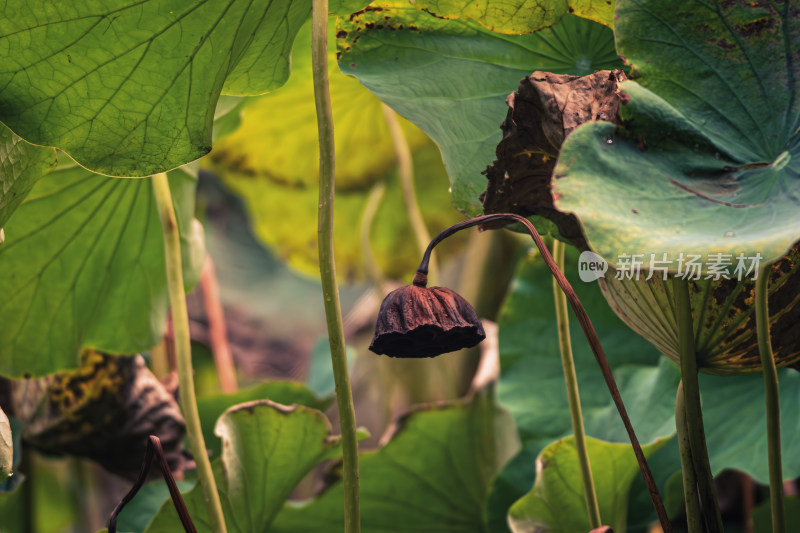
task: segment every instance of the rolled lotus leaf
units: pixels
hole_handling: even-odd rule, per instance
[[[369,347],[374,353],[403,358],[415,358],[432,357],[464,348],[475,346],[485,338],[485,333],[474,309],[465,299],[450,289],[443,287],[428,287],[416,285],[408,285],[395,290],[388,294],[381,304],[376,325],[375,335]]]
[[[701,372],[719,375],[737,375],[759,373],[761,369],[756,332],[754,300],[755,282],[749,277],[741,281],[730,279],[689,281],[698,367]],[[679,362],[679,338],[673,310],[674,295],[671,276],[665,280],[655,274],[648,281],[643,274],[639,279],[617,279],[614,269],[610,269],[605,278],[600,280],[600,286],[610,306],[623,321],[674,361]],[[800,329],[796,326],[800,320],[800,244],[796,244],[784,258],[771,266],[769,288],[770,334],[777,367],[790,366],[800,361]]]

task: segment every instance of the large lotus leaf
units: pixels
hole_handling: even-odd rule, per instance
[[[20,136],[35,144],[60,147],[84,166],[98,172],[116,176],[144,176],[171,169],[203,156],[210,150],[213,114],[219,94],[259,94],[285,83],[289,70],[289,53],[297,31],[309,16],[311,5],[306,1],[281,0],[273,2],[233,0],[190,3],[174,0],[59,2],[12,0],[5,3],[0,26],[0,55],[3,59],[0,75],[0,119]]]
[[[480,392],[468,403],[457,403],[421,408],[400,420],[397,432],[381,450],[361,454],[360,463],[362,527],[372,533],[385,533],[401,531],[430,532],[487,532],[482,523],[481,511],[490,479],[497,470],[518,448],[518,441],[507,413],[497,407],[489,392]],[[326,490],[316,499],[304,505],[284,506],[271,531],[275,533],[310,531],[317,533],[340,532],[343,521],[343,488],[340,481]]]
[[[540,442],[542,446],[572,432],[559,349],[551,275],[540,256],[531,256],[522,261],[511,292],[500,313],[499,330],[501,377],[498,389],[500,399],[511,411],[518,425],[523,442]],[[611,310],[596,285],[582,282],[578,276],[577,255],[571,247],[567,256],[565,273],[589,314],[611,365],[638,436],[643,443],[674,433],[674,408],[675,390],[680,377],[676,366],[661,357],[652,346],[627,327]],[[607,388],[580,326],[573,316],[570,325],[573,352],[579,381],[581,400],[587,433],[591,436],[613,442],[628,442],[628,438],[612,404]]]
[[[773,531],[770,505],[770,501],[768,500],[761,503],[753,512],[752,516],[754,533],[770,533]],[[784,496],[784,502],[787,530],[792,531],[800,530],[800,499],[796,496]]]
[[[761,483],[768,484],[767,431],[765,417],[765,395],[762,375],[726,377],[701,374],[700,383],[707,442],[712,470],[716,475],[727,468],[744,471]],[[783,479],[793,479],[800,475],[800,454],[792,453],[800,444],[800,421],[796,415],[797,406],[800,401],[800,373],[791,369],[778,370],[780,393],[783,460]]]
[[[228,410],[217,423],[216,432],[223,442],[222,458],[212,462],[229,533],[258,533],[277,530],[270,525],[293,489],[318,463],[339,453],[338,438],[330,436],[330,423],[321,412],[301,406],[287,407],[265,400],[235,406]],[[181,530],[179,519],[171,501],[166,501],[145,532],[149,533],[171,533]],[[211,531],[201,488],[197,487],[184,496],[187,506],[199,533]]]
[[[206,446],[212,457],[216,457],[221,453],[222,444],[214,429],[218,419],[226,410],[237,404],[262,399],[267,399],[279,404],[288,405],[296,404],[315,409],[324,409],[328,403],[319,399],[306,387],[297,383],[285,381],[276,381],[261,384],[257,386],[228,394],[216,394],[199,397],[197,403]]]
[[[752,256],[760,254],[765,261],[777,260],[800,236],[800,101],[796,79],[800,70],[800,25],[796,3],[721,3],[685,2],[678,5],[667,0],[628,0],[618,2],[616,26],[617,50],[632,64],[632,81],[621,85],[631,100],[622,110],[623,126],[595,122],[583,126],[566,139],[554,175],[558,209],[575,213],[583,224],[590,246],[614,264],[622,254],[667,254],[675,271],[682,253],[702,256],[704,272],[708,272],[712,253]]]
[[[15,210],[28,194],[36,181],[56,164],[56,155],[54,150],[43,148],[26,143],[4,126],[0,125],[0,228],[2,228]]]
[[[150,180],[111,180],[77,167],[52,172],[40,179],[5,227],[6,241],[0,248],[0,325],[0,373],[11,376],[40,375],[78,366],[81,348],[86,347],[109,353],[129,354],[148,349],[158,342],[165,328],[168,303],[162,233]],[[202,250],[202,237],[193,221],[195,179],[182,171],[175,171],[169,178],[176,208],[184,255],[184,275],[188,286],[199,278]]]
[[[574,437],[570,436],[555,442],[546,447],[536,459],[537,478],[531,491],[513,505],[509,513],[509,522],[513,533],[537,533],[543,531],[551,533],[568,533],[589,531],[591,527],[587,513]],[[587,438],[587,451],[590,457],[592,471],[602,523],[613,527],[615,531],[625,531],[629,492],[632,482],[639,473],[639,468],[631,445],[605,442]],[[655,452],[665,441],[658,441],[642,447],[647,457]]]
[[[310,187],[318,182],[319,164],[316,116],[310,46],[297,46],[292,53],[292,73],[286,85],[252,101],[242,109],[241,127],[232,135],[216,144],[211,157],[217,170],[226,167],[244,174],[264,177],[288,185]],[[329,78],[337,156],[336,167],[336,184],[341,188],[364,187],[377,180],[395,165],[396,155],[380,100],[364,88],[355,78],[343,75],[336,64],[335,33],[332,21],[329,31]],[[424,143],[426,135],[403,119],[404,131],[412,149]],[[306,24],[298,35],[298,42],[310,42],[311,24]]]
[[[354,75],[373,93],[428,134],[440,146],[452,185],[452,202],[469,216],[483,212],[479,198],[486,185],[486,179],[480,174],[495,157],[495,148],[502,137],[498,125],[506,111],[505,97],[516,88],[521,78],[536,70],[585,75],[595,70],[617,68],[621,64],[614,50],[613,35],[609,28],[571,15],[564,16],[558,25],[533,34],[512,36],[493,33],[467,19],[444,20],[400,2],[394,2],[339,20],[337,45],[341,53],[339,64],[344,73]]]
[[[263,177],[225,173],[220,176],[225,184],[245,200],[257,237],[275,251],[276,255],[301,272],[318,276],[317,224],[318,192],[317,187],[293,187],[281,185]],[[401,278],[413,272],[420,260],[419,250],[413,238],[404,205],[399,178],[394,172],[388,177],[386,193],[373,222],[371,241],[377,261],[386,277]],[[439,153],[433,143],[428,142],[414,153],[415,182],[420,208],[431,232],[436,232],[460,220],[462,216],[448,203],[448,183]],[[366,275],[359,233],[360,220],[369,195],[365,190],[338,190],[336,196],[336,208],[334,214],[334,232],[337,273],[342,279],[355,280]]]
[[[469,18],[491,31],[509,34],[530,33],[555,24],[566,14],[570,13],[602,23],[609,26],[613,25],[614,2],[606,0],[517,0],[499,2],[495,0],[481,0],[474,2],[466,2],[454,0],[415,0],[412,4],[416,8],[432,14],[438,17],[450,19]]]
[[[524,446],[533,454],[554,439],[572,433],[560,361],[550,273],[540,259],[526,259],[521,265],[499,319],[501,374],[498,390],[502,403],[509,408],[516,420]],[[592,319],[611,364],[638,437],[643,443],[674,433],[674,400],[680,376],[677,366],[664,357],[659,358],[654,348],[624,326],[609,308],[596,285],[580,282],[575,252],[568,252],[565,272]],[[728,467],[747,472],[761,482],[768,481],[763,380],[760,376],[722,377],[703,374],[701,378],[705,425],[712,468],[716,474]],[[586,429],[589,436],[613,442],[627,442],[627,437],[581,331],[573,317],[570,327]],[[799,433],[793,407],[800,399],[800,376],[794,369],[779,370],[781,395],[784,450],[794,449]],[[665,460],[655,475],[664,480],[680,468],[676,447],[670,446],[673,460]],[[800,474],[800,455],[784,454],[784,467],[787,480]]]
[[[8,418],[0,407],[0,484],[4,483],[11,473],[13,464],[14,449],[10,423]]]

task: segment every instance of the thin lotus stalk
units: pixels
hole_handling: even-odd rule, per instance
[[[398,169],[406,210],[420,253],[424,253],[427,244],[431,239],[419,206],[415,190],[414,179],[413,160],[409,144],[400,124],[397,113],[386,104],[382,104],[384,114],[389,128],[396,154]],[[431,284],[435,284],[438,277],[438,264],[435,257],[431,257],[428,277]]]
[[[687,424],[682,382],[679,384],[676,396],[675,413],[676,431],[682,467],[682,477],[688,529],[688,533],[703,533],[703,518],[697,488],[697,483],[692,456]]]
[[[575,364],[572,351],[569,327],[569,319],[566,297],[554,277],[553,286],[561,356],[562,363],[573,431],[583,486],[585,503],[590,524],[593,529],[601,526],[602,522],[587,449],[585,431],[583,422]],[[556,239],[553,244],[553,257],[560,270],[564,271],[565,253],[565,245]]]
[[[764,265],[759,271],[755,287],[756,325],[758,343],[765,387],[769,474],[770,484],[770,501],[773,533],[785,533],[786,529],[782,472],[779,385],[777,371],[771,344],[768,305],[768,287],[770,271],[770,265]]]
[[[151,349],[150,354],[151,366],[153,374],[160,380],[163,380],[171,371],[169,359],[169,351],[167,339],[165,335],[158,344]]]
[[[132,487],[111,513],[108,524],[108,533],[116,533],[116,526],[119,514],[128,503],[133,499],[147,479],[153,459],[157,459],[157,463],[167,486],[178,515],[186,533],[197,533],[196,529],[184,501],[171,472],[159,438],[154,435],[149,435],[145,455],[140,472]]]
[[[186,306],[181,259],[180,238],[170,190],[166,173],[162,173],[152,176],[153,187],[164,237],[166,264],[167,283],[171,308],[179,383],[180,404],[186,424],[187,440],[196,464],[198,479],[206,502],[211,530],[215,533],[226,533],[226,526],[216,485],[203,436],[196,400],[192,365],[188,315]]]
[[[374,219],[385,193],[385,182],[379,181],[371,187],[366,203],[359,222],[359,230],[360,244],[364,262],[366,268],[370,279],[373,283],[380,298],[384,293],[384,277],[372,249],[370,237]]]
[[[345,533],[360,533],[358,447],[354,407],[350,382],[334,256],[333,227],[335,153],[333,124],[328,79],[328,59],[327,44],[328,22],[328,0],[314,0],[312,7],[312,68],[319,141],[320,166],[319,179],[318,240],[320,273],[339,416],[340,428],[342,438]]]
[[[676,320],[679,335],[681,380],[684,396],[684,407],[693,464],[707,530],[710,533],[721,533],[724,529],[709,461],[704,430],[700,395],[691,304],[688,283],[685,279],[674,277],[673,282],[675,297]]]
[[[238,385],[234,363],[228,340],[225,317],[219,294],[219,287],[212,258],[207,253],[200,282],[202,290],[203,303],[208,321],[210,342],[221,392],[226,393],[235,393],[238,389]]]
[[[478,216],[454,225],[442,231],[431,241],[424,254],[417,272],[418,277],[426,276],[431,251],[438,243],[456,232],[477,225],[497,221],[517,222],[523,225],[532,237],[542,257],[570,304],[587,339],[630,440],[643,477],[664,533],[672,533],[672,528],[653,476],[631,423],[606,357],[596,332],[579,298],[553,258],[538,232],[530,221],[519,215],[507,213]]]

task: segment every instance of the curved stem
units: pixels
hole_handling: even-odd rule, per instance
[[[699,503],[699,498],[697,490],[697,483],[692,456],[687,424],[682,381],[680,382],[677,389],[675,408],[675,414],[676,430],[682,466],[682,476],[688,528],[688,533],[703,533],[703,518]]]
[[[145,455],[140,472],[132,487],[123,497],[111,513],[107,527],[108,533],[116,533],[116,525],[118,516],[124,508],[135,496],[147,480],[153,459],[157,459],[159,467],[182,525],[186,533],[197,533],[196,529],[177,485],[171,472],[159,438],[154,435],[149,435]]]
[[[688,282],[684,279],[675,277],[672,282],[675,293],[676,320],[679,334],[681,376],[684,396],[684,405],[692,458],[700,496],[709,533],[722,533],[723,526],[707,451],[703,423],[694,337],[692,313]]]
[[[582,416],[578,384],[571,344],[567,303],[566,297],[554,278],[553,286],[559,337],[559,343],[573,431],[583,485],[585,502],[590,524],[593,529],[600,527],[602,523],[586,443],[585,431]],[[560,241],[554,239],[553,248],[553,255],[558,268],[563,271],[565,258],[565,245]]]
[[[636,436],[604,352],[596,332],[582,304],[564,275],[558,267],[538,232],[530,221],[520,215],[505,213],[479,216],[454,225],[440,232],[431,242],[426,250],[415,277],[415,284],[422,283],[427,276],[428,260],[433,247],[447,237],[461,230],[484,223],[503,220],[523,224],[530,235],[559,286],[566,296],[588,341],[627,433],[664,533],[672,533],[671,525],[653,477],[639,442]]]
[[[333,236],[334,174],[335,157],[333,124],[328,79],[327,33],[328,27],[328,0],[313,0],[312,15],[312,61],[314,92],[318,129],[320,162],[318,228],[318,240],[320,273],[334,377],[342,441],[343,467],[345,533],[360,533],[358,449],[354,408],[349,378],[340,301],[335,269]]]
[[[779,385],[776,366],[771,344],[768,305],[768,286],[770,270],[770,265],[766,265],[759,270],[755,288],[756,324],[759,350],[765,385],[768,450],[772,528],[773,533],[784,533],[786,529],[784,509],[782,473]]]
[[[418,203],[414,183],[414,176],[413,161],[410,148],[395,111],[385,104],[381,104],[389,128],[396,154],[398,166],[398,172],[403,193],[404,202],[411,227],[421,253],[425,253],[426,245],[431,239]],[[431,257],[429,278],[433,285],[438,276],[438,267],[435,257]]]
[[[201,486],[208,513],[211,530],[215,533],[226,533],[226,526],[218,493],[202,432],[194,388],[188,316],[186,305],[181,260],[180,238],[170,190],[166,173],[161,173],[151,177],[164,238],[168,289],[173,323],[179,385],[180,405],[185,419],[188,444],[195,460],[199,482]]]

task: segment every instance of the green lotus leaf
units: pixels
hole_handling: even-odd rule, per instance
[[[709,273],[716,253],[735,258],[740,254],[769,261],[780,259],[800,236],[800,99],[798,91],[800,28],[794,3],[710,4],[699,2],[675,3],[664,0],[624,0],[617,4],[615,31],[619,53],[632,65],[631,80],[621,86],[631,100],[621,109],[622,127],[607,123],[587,123],[566,139],[555,171],[554,192],[558,209],[578,215],[591,247],[610,262],[620,264],[625,254],[665,254],[675,272],[687,254],[701,255],[703,273]]]
[[[10,423],[8,418],[0,407],[0,484],[6,481],[12,470],[13,465],[14,449]]]
[[[764,413],[765,396],[762,376],[738,376],[734,378],[700,374],[700,387],[703,400],[703,412],[707,443],[712,471],[716,475],[726,469],[735,469],[748,473],[759,483],[768,484],[767,429]],[[796,407],[800,401],[800,373],[792,369],[779,369],[782,450],[793,450],[800,445],[800,422],[796,414]],[[800,457],[793,453],[787,452],[782,455],[783,479],[793,479],[800,474]]]
[[[0,124],[0,228],[2,228],[15,210],[28,194],[36,181],[53,167],[56,163],[56,155],[54,150],[42,148],[27,143]]]
[[[594,70],[618,68],[621,64],[614,50],[613,35],[608,27],[569,15],[563,17],[558,25],[533,34],[512,36],[490,32],[469,19],[443,20],[400,1],[373,6],[368,10],[337,22],[340,69],[346,74],[353,74],[373,93],[428,134],[440,147],[452,185],[453,204],[471,217],[483,211],[479,197],[486,187],[486,179],[480,174],[494,158],[497,144],[501,139],[499,120],[506,112],[505,97],[517,87],[520,79],[535,70],[586,75]]]
[[[604,0],[551,0],[543,2],[539,0],[516,0],[501,2],[489,0],[481,0],[474,2],[460,2],[453,0],[415,0],[412,6],[441,18],[452,19],[467,18],[494,32],[509,34],[530,33],[555,24],[566,14],[570,13],[602,23],[609,26],[613,25],[614,2]]]
[[[318,191],[316,185],[309,187],[292,187],[281,185],[263,177],[224,172],[220,177],[227,186],[245,200],[255,232],[259,239],[273,249],[277,256],[299,271],[314,276],[318,275],[317,221]],[[383,274],[388,277],[397,279],[410,276],[419,263],[420,253],[412,234],[405,209],[398,176],[393,171],[386,183],[386,192],[373,223],[371,235],[372,248]],[[366,272],[359,234],[360,221],[370,192],[365,190],[339,190],[336,194],[336,209],[334,213],[334,233],[337,274],[344,280],[364,279]],[[439,153],[433,143],[428,142],[414,153],[415,185],[421,210],[431,232],[436,232],[460,220],[462,216],[449,206],[447,181]]]
[[[215,432],[223,441],[222,457],[212,463],[229,532],[234,533],[258,533],[277,530],[277,525],[271,526],[277,514],[294,488],[315,466],[339,453],[338,438],[330,436],[330,423],[321,412],[301,406],[287,407],[265,400],[242,404],[231,408],[219,419]],[[211,531],[201,488],[196,487],[184,495],[187,507],[200,533]],[[146,533],[172,533],[181,529],[179,518],[171,501],[167,501],[147,528]]]
[[[5,227],[6,241],[0,248],[0,324],[0,374],[12,376],[41,375],[78,366],[81,349],[86,347],[113,354],[131,354],[150,348],[158,342],[165,328],[168,305],[162,232],[149,179],[111,180],[76,167],[53,171],[40,179]],[[195,179],[181,170],[168,175],[176,207],[183,251],[185,284],[190,288],[199,278],[202,261],[202,231],[193,220]]]
[[[570,436],[550,444],[539,455],[536,460],[537,478],[532,490],[512,506],[509,515],[509,522],[513,533],[536,533],[542,531],[557,533],[588,532],[591,528],[587,512],[574,438]],[[639,467],[630,444],[609,443],[589,438],[586,443],[596,490],[602,524],[611,525],[615,531],[625,531],[629,489],[633,481],[639,473]],[[649,456],[664,444],[663,440],[642,447],[645,456]]]
[[[197,403],[206,446],[212,457],[216,457],[221,453],[222,444],[214,429],[218,419],[226,410],[235,405],[260,399],[266,399],[284,405],[296,404],[315,409],[324,409],[328,402],[320,400],[306,387],[297,383],[285,381],[274,381],[228,394],[216,394],[199,397]]]
[[[498,387],[499,398],[513,415],[525,450],[504,470],[493,488],[486,515],[497,522],[513,499],[533,483],[536,475],[529,462],[553,440],[572,433],[571,424],[559,355],[551,275],[539,257],[523,259],[499,318],[501,375]],[[586,308],[607,354],[623,398],[640,441],[647,442],[674,434],[674,401],[680,374],[677,366],[665,357],[659,357],[655,349],[623,324],[610,309],[597,285],[582,282],[578,275],[578,253],[568,247],[565,274]],[[759,376],[724,377],[700,374],[705,426],[712,469],[716,474],[729,467],[744,471],[763,483],[768,483],[768,463],[766,453],[753,453],[753,450],[766,450],[767,440],[763,411],[764,401],[763,377]],[[590,350],[575,319],[569,322],[587,435],[612,442],[627,443],[627,437]],[[798,434],[793,405],[800,401],[800,374],[791,369],[780,369],[780,382],[784,449],[794,449]],[[660,488],[680,467],[677,444],[671,442],[656,454],[661,460],[650,464]],[[800,473],[800,455],[784,455],[784,477],[789,480]],[[646,495],[641,504],[651,508]]]
[[[241,126],[236,132],[216,144],[212,154],[213,166],[217,169],[228,168],[242,174],[264,177],[282,184],[310,187],[318,184],[319,164],[316,115],[310,46],[296,46],[292,54],[292,73],[286,85],[266,95],[253,99],[244,106],[241,113]],[[368,91],[353,77],[343,75],[336,64],[335,37],[333,20],[329,30],[329,79],[334,123],[337,158],[335,171],[337,187],[350,189],[369,186],[394,167],[396,159],[395,151],[380,100]],[[406,137],[412,149],[419,147],[425,142],[426,136],[417,128],[403,120]],[[308,43],[311,39],[311,25],[307,24],[298,32],[297,43]]]
[[[518,449],[518,442],[511,422],[506,413],[495,404],[491,391],[484,391],[475,395],[470,403],[457,402],[440,406],[426,406],[410,413],[400,420],[397,431],[385,446],[376,452],[361,453],[360,462],[362,528],[372,533],[385,533],[401,531],[448,531],[456,533],[486,532],[481,516],[481,510],[489,481],[498,468]],[[284,506],[270,532],[277,533],[312,531],[318,533],[341,532],[343,520],[343,486],[337,481],[313,501],[305,504]]]
[[[769,533],[773,531],[770,505],[770,501],[768,500],[763,502],[754,509],[752,515],[754,533]],[[800,529],[800,499],[796,496],[784,496],[784,505],[787,530],[793,530]]]
[[[510,293],[499,315],[499,331],[501,375],[498,391],[499,397],[515,418],[523,443],[538,442],[540,448],[572,432],[569,409],[560,357],[551,274],[539,255],[522,260]],[[578,276],[577,253],[569,247],[564,272],[587,310],[615,374],[620,389],[640,441],[649,442],[674,434],[674,409],[675,391],[680,377],[677,367],[660,356],[655,349],[625,325],[610,309],[598,287],[581,281]],[[628,443],[628,437],[614,407],[594,357],[577,320],[571,319],[570,327],[574,360],[580,385],[581,400],[587,435],[607,441]]]
[[[114,176],[144,176],[172,169],[205,155],[210,150],[213,114],[220,92],[239,95],[259,94],[284,84],[289,72],[289,54],[297,31],[309,16],[311,5],[305,1],[247,2],[240,0],[188,3],[175,0],[148,0],[132,3],[115,0],[104,2],[58,2],[12,0],[4,4],[4,15],[0,23],[0,120],[28,142],[61,148],[87,169]]]

